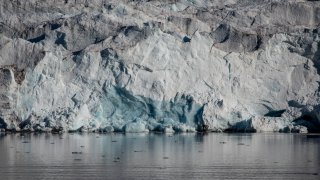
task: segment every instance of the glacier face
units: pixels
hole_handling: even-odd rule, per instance
[[[257,1],[245,0],[168,0],[161,1],[129,0],[45,0],[41,1],[3,0],[0,5],[0,127],[7,130],[62,131],[142,132],[155,131],[171,132],[200,131],[244,131],[317,132],[320,128],[319,70],[320,66],[320,2],[300,0],[261,0]]]

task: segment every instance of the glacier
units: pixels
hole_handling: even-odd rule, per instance
[[[156,131],[171,133],[204,131],[227,132],[294,132],[303,133],[320,131],[320,75],[320,2],[303,0],[178,0],[149,1],[145,0],[47,0],[39,1],[1,0],[0,8],[0,129],[11,131],[37,131],[126,132],[130,133]]]

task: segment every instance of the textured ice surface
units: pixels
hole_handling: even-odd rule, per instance
[[[68,0],[20,1],[2,0],[0,6],[0,127],[9,130],[51,130],[94,131],[110,132],[114,131],[135,132],[160,131],[166,132],[195,131],[269,131],[296,132],[319,131],[319,108],[320,28],[320,3],[316,1],[293,1],[263,0],[259,1],[237,0],[224,1],[216,0],[208,1],[198,0],[162,1]]]

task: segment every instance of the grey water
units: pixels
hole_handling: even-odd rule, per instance
[[[13,179],[141,179],[263,179],[320,179],[320,135],[265,133],[239,134],[214,133],[204,134],[193,133],[189,134],[108,134],[36,134],[0,134],[0,179],[6,180]]]

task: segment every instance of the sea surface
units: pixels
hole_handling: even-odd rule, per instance
[[[297,179],[301,180],[320,179],[320,135],[268,133],[236,134],[218,133],[201,134],[197,133],[177,134],[96,134],[92,133],[76,134],[43,134],[7,134],[1,133],[0,138],[0,180],[21,179],[68,179],[73,180],[86,179],[147,179],[230,179]]]

